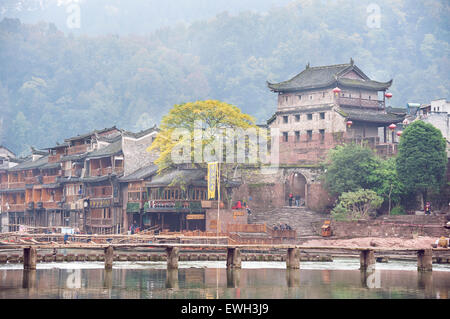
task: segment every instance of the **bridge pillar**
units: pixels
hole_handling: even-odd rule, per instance
[[[167,258],[167,269],[178,269],[179,250],[179,248],[177,247],[168,247],[166,248]]]
[[[425,249],[423,250],[418,250],[417,255],[418,259],[417,260],[418,271],[423,272],[428,271],[432,271],[432,250],[430,249]]]
[[[112,269],[113,261],[113,252],[114,250],[112,246],[110,246],[104,249],[105,271],[106,270],[110,270]]]
[[[287,269],[298,269],[300,268],[300,264],[299,251],[297,248],[288,248],[287,251],[286,261],[286,265]]]
[[[374,269],[376,260],[375,262],[374,251],[372,250],[362,250],[360,254],[360,270],[364,270],[363,271]]]
[[[24,248],[23,255],[24,270],[36,270],[37,255],[36,248],[32,247],[28,248]]]
[[[241,257],[240,250],[237,248],[227,248],[227,261],[226,265],[227,269],[240,268],[241,268]]]

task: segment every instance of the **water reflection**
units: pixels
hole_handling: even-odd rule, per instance
[[[22,287],[26,289],[32,289],[36,288],[36,270],[23,270],[23,276]]]
[[[370,289],[379,288],[381,288],[381,271],[373,268],[369,268],[366,270],[362,270],[360,271],[362,287]]]
[[[167,270],[161,265],[136,263],[118,266],[106,272],[102,267],[94,267],[88,264],[78,264],[78,268],[70,269],[68,263],[54,264],[42,269],[25,271],[17,268],[7,269],[0,267],[0,299],[15,298],[88,298],[92,299],[111,298],[131,298],[135,299],[150,298],[241,298],[249,299],[260,298],[402,298],[448,298],[450,286],[450,273],[446,271],[421,272],[405,270],[372,269],[364,272],[356,269],[339,270],[327,269],[310,269],[262,268],[253,267],[230,270],[223,268],[200,268],[200,263],[192,264],[196,267]]]
[[[238,288],[240,285],[240,279],[241,269],[227,269],[227,287],[230,288]]]
[[[299,287],[300,285],[300,270],[298,269],[287,269],[286,272],[286,278],[287,286],[290,287]]]
[[[178,276],[179,272],[178,269],[167,269],[166,274],[166,288],[178,289],[179,287],[178,280]]]

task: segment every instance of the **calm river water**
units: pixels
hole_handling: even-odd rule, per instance
[[[227,271],[224,261],[179,262],[179,270],[167,271],[165,262],[114,262],[113,271],[105,271],[103,262],[42,263],[37,265],[37,271],[22,271],[22,264],[6,264],[0,266],[0,299],[70,299],[74,298],[79,299],[155,299],[168,298],[183,299],[187,298],[206,299],[237,299],[241,298],[258,299],[286,299],[291,298],[314,299],[357,298],[372,299],[380,298],[389,299],[403,298],[414,299],[434,298],[445,299],[449,298],[450,284],[450,265],[433,265],[433,273],[417,273],[415,262],[392,261],[386,264],[376,264],[376,271],[365,273],[359,271],[359,259],[336,259],[332,262],[301,262],[301,270],[286,270],[285,262],[242,262],[242,270]]]

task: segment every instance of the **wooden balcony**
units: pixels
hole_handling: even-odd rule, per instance
[[[55,163],[60,161],[61,154],[56,154],[58,155],[50,155],[48,158],[48,162],[51,163]]]
[[[89,150],[90,145],[88,144],[82,144],[84,145],[80,145],[69,147],[67,149],[67,155],[72,155],[77,154],[84,153]]]
[[[100,168],[92,169],[90,175],[93,176],[104,176],[112,174],[113,172],[118,175],[122,174],[124,170],[123,167],[118,167],[114,168],[110,167],[106,167],[104,168]]]
[[[42,176],[42,183],[45,184],[52,184],[57,182],[57,177],[59,176]]]
[[[144,209],[148,212],[157,212],[172,211],[183,212],[198,211],[202,210],[201,201],[191,201],[187,200],[183,201],[177,200],[178,201],[172,200],[150,200],[145,202]]]
[[[373,100],[356,98],[344,97],[339,96],[341,97],[338,97],[338,103],[341,105],[355,106],[373,108],[384,109],[385,106],[384,101],[380,100]]]
[[[377,154],[378,155],[385,158],[388,157],[394,156],[397,154],[398,150],[398,144],[394,143],[382,143],[384,144],[380,144],[376,145],[375,149]]]
[[[27,176],[29,177],[25,177],[25,184],[34,184],[38,183],[38,181],[37,176]]]
[[[8,187],[6,187],[10,189],[21,188],[25,188],[25,182],[10,182],[9,184],[8,182]]]
[[[369,147],[374,148],[379,144],[380,140],[381,139],[377,136],[373,136],[375,137],[362,137],[346,138],[344,143],[351,144],[365,145]]]
[[[3,205],[1,206],[2,212],[20,212],[25,211],[25,203],[21,203],[13,204],[9,203],[9,210],[7,205]]]
[[[52,201],[54,202],[48,201],[50,202],[42,202],[43,208],[48,209],[60,209],[61,207],[59,203],[59,201]]]
[[[87,196],[94,198],[103,198],[112,196],[112,186],[100,186],[98,187],[91,187],[87,188],[86,193]]]

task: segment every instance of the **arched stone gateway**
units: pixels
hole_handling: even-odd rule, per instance
[[[289,204],[289,199],[288,195],[292,192],[294,198],[291,205],[295,206],[295,195],[300,196],[306,208],[316,211],[322,212],[330,202],[329,196],[322,186],[319,178],[323,171],[320,167],[283,167],[274,169],[268,173],[263,173],[257,168],[252,169],[247,168],[237,172],[242,182],[241,186],[237,189],[233,190],[233,201],[243,200],[249,203],[250,207],[255,210],[262,210],[267,211],[271,209],[280,208]]]
[[[307,188],[308,183],[306,177],[302,173],[298,172],[294,172],[289,175],[286,181],[285,186],[285,192],[286,204],[290,206],[294,206],[298,205],[301,206],[305,206],[307,199]],[[289,200],[290,194],[292,194],[292,201]],[[298,204],[297,202],[298,199]]]

